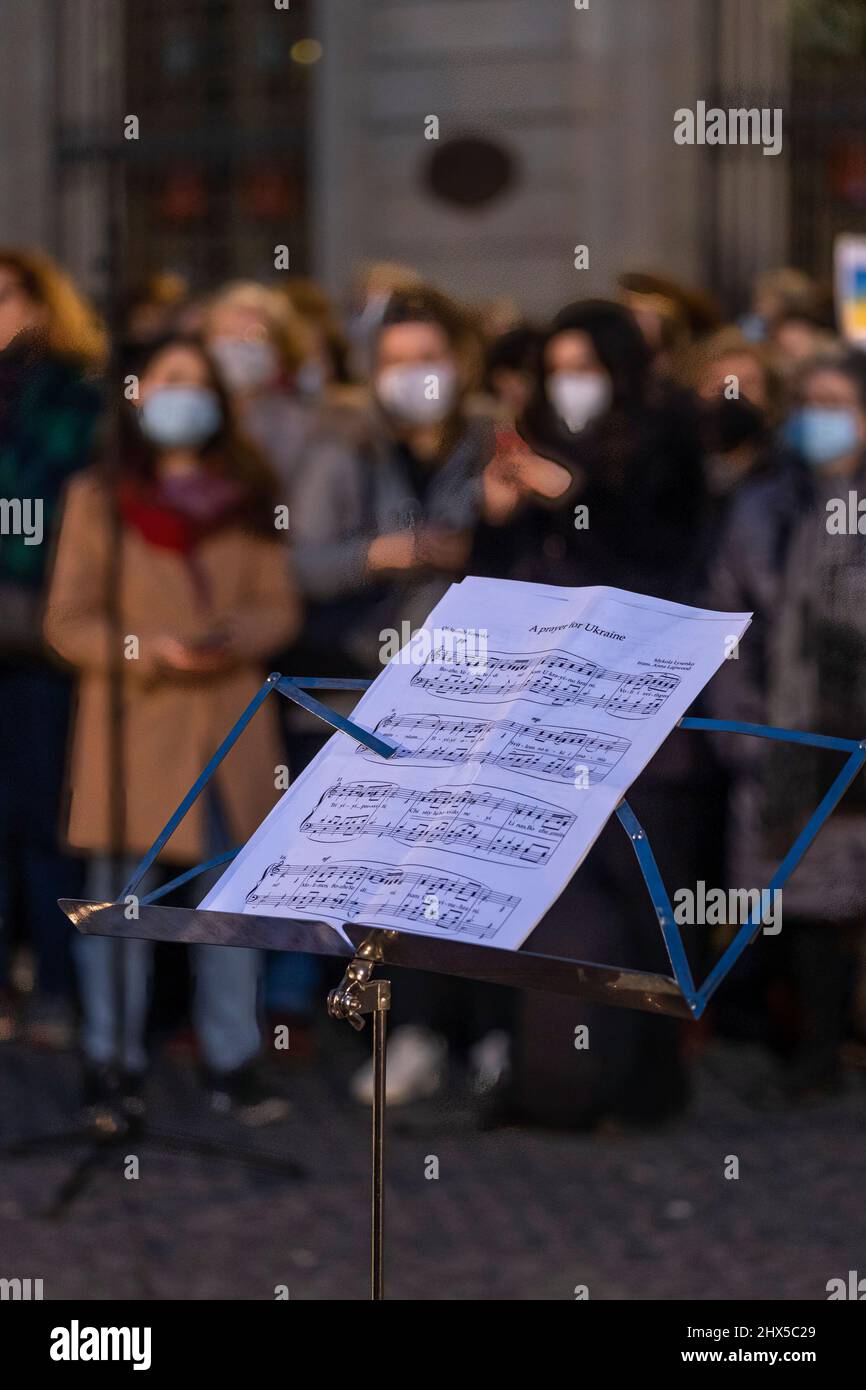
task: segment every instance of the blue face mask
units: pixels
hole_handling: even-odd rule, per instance
[[[142,431],[151,442],[160,447],[198,447],[214,435],[222,422],[222,413],[218,396],[211,388],[172,386],[157,389],[143,403],[140,410],[140,423]]]
[[[738,321],[742,333],[749,341],[756,342],[762,341],[766,338],[768,325],[765,317],[756,313],[746,313]]]
[[[796,410],[787,422],[784,433],[787,442],[802,455],[810,465],[817,467],[857,452],[860,443],[855,412],[845,408],[810,407]]]

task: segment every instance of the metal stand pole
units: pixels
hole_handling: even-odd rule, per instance
[[[384,1129],[386,1098],[386,1037],[388,1004],[373,1009],[373,1024],[374,1097],[372,1115],[372,1180],[371,1203],[371,1300],[384,1300]]]
[[[340,983],[328,996],[328,1012],[332,1017],[344,1019],[357,1031],[364,1027],[364,1014],[373,1013],[372,1045],[373,1051],[374,1086],[372,1118],[371,1243],[371,1301],[384,1300],[384,1129],[386,1113],[386,1046],[387,1012],[390,1007],[391,993],[390,980],[372,981],[370,977],[379,957],[375,932],[363,942]]]

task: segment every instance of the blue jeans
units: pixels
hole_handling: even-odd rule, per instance
[[[145,1039],[153,961],[153,944],[148,941],[77,935],[75,949],[83,1013],[82,1044],[87,1062],[98,1065],[116,1064],[131,1072],[143,1072],[147,1063]],[[256,949],[196,945],[191,947],[194,984],[192,1016],[205,1064],[213,1072],[227,1073],[251,1061],[259,1051],[258,992],[262,953]],[[91,861],[87,879],[86,897],[103,901],[113,901],[123,885],[113,880],[110,859],[98,856]],[[209,843],[206,859],[228,847],[216,802],[208,799]],[[216,870],[193,881],[194,900],[199,902],[221,871]],[[151,872],[137,889],[141,897],[152,891],[161,877]],[[123,970],[123,1039],[119,1038],[119,1011],[116,1005]],[[136,860],[122,866],[124,882],[133,873]]]

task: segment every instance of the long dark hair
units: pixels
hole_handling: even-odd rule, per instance
[[[599,299],[589,299],[568,305],[557,314],[551,325],[545,345],[561,333],[581,332],[591,340],[595,353],[611,380],[614,407],[626,411],[639,409],[645,403],[651,362],[651,355],[637,322],[629,311],[615,302]]]
[[[114,487],[130,482],[143,487],[154,480],[160,450],[145,436],[140,427],[135,406],[125,397],[124,384],[130,376],[142,377],[157,357],[170,349],[185,348],[196,353],[206,366],[208,386],[218,398],[221,410],[221,424],[215,433],[198,451],[205,468],[216,475],[231,479],[242,487],[245,497],[241,510],[242,521],[271,539],[275,538],[273,510],[278,490],[277,479],[266,459],[239,428],[228,391],[217,367],[201,339],[194,335],[173,333],[124,355],[119,380],[115,386],[115,409],[107,431],[103,462],[106,477]]]
[[[545,334],[537,355],[534,387],[524,415],[518,423],[518,431],[536,451],[571,467],[576,454],[583,452],[584,440],[571,435],[554,410],[547,395],[545,353],[550,342],[562,333],[579,332],[589,337],[598,360],[610,378],[612,390],[611,418],[622,428],[643,415],[651,401],[651,356],[640,329],[632,314],[617,302],[600,299],[588,299],[569,304],[556,315]]]

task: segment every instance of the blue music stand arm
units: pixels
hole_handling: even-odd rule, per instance
[[[170,894],[174,890],[200,875],[229,862],[237,856],[243,846],[237,846],[222,853],[207,861],[187,870],[154,890],[140,899],[141,905],[146,906],[153,904]]]
[[[617,807],[617,816],[630,838],[659,923],[675,979],[695,1018],[700,1017],[713,994],[762,927],[761,910],[749,915],[699,988],[695,986],[669,895],[660,874],[648,837],[626,800]],[[684,716],[678,727],[693,730],[734,733],[849,753],[847,760],[772,877],[766,891],[771,894],[787,882],[821,829],[866,761],[866,742],[736,721]]]
[[[136,888],[195,801],[207,785],[218,767],[274,687],[279,678],[274,672],[267,680],[250,702],[203,770],[138,865],[116,901],[121,902],[133,896]]]
[[[389,758],[399,751],[398,747],[367,730],[350,719],[334,711],[306,692],[307,687],[338,690],[367,688],[372,682],[343,680],[330,682],[324,679],[307,678],[301,679],[281,677],[276,681],[276,688],[286,697],[340,731],[348,734],[384,758]]]
[[[789,879],[823,826],[866,761],[866,742],[834,740],[834,748],[844,742],[851,751],[847,760],[772,877],[768,886],[769,894],[781,888]],[[711,996],[761,928],[760,911],[756,918],[749,917],[711,970],[696,996],[701,1012]],[[799,734],[792,741],[822,747],[829,746],[824,742]]]
[[[779,741],[804,744],[830,750],[851,752],[862,750],[866,758],[866,740],[860,741],[738,721],[686,716],[679,721],[678,728],[724,733],[729,732]]]
[[[659,870],[648,838],[636,816],[624,799],[617,808],[617,816],[630,838],[657,917],[674,976],[684,996],[690,1004],[696,993],[695,987],[682,939],[675,921],[673,908]]]
[[[386,741],[306,694],[306,687],[333,690],[364,690],[372,684],[371,680],[340,678],[292,678],[273,672],[255,695],[205,767],[138,865],[117,899],[119,903],[134,895],[136,888],[151,867],[179,824],[207,785],[219,766],[267,697],[274,689],[318,716],[333,727],[349,735],[381,756],[388,758],[400,751],[397,746]],[[239,847],[190,870],[143,899],[145,903],[153,902],[196,875],[230,860],[239,852]]]

